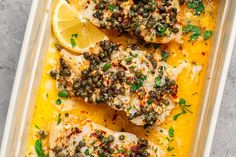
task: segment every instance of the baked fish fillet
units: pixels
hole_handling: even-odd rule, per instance
[[[139,39],[143,39],[147,42],[160,43],[167,43],[174,39],[177,41],[181,42],[181,27],[178,23],[178,15],[180,8],[178,0],[70,0],[70,5],[77,4],[80,6],[79,9],[81,12],[82,18],[88,19],[91,22],[98,27],[105,29],[113,30],[117,31],[121,34],[128,33],[135,37]]]
[[[130,121],[137,125],[160,125],[170,113],[175,106],[174,100],[176,97],[178,87],[175,81],[169,77],[171,76],[168,72],[168,67],[165,62],[163,62],[158,54],[150,54],[135,48],[136,47],[125,47],[113,42],[105,40],[97,43],[95,47],[90,49],[82,55],[76,56],[64,50],[61,50],[56,79],[58,84],[58,88],[60,92],[68,93],[69,97],[76,98],[82,98],[84,101],[99,104],[101,103],[106,104],[115,109],[126,112],[127,115]]]
[[[132,134],[124,132],[118,132],[110,130],[102,126],[98,125],[94,123],[90,120],[84,120],[74,119],[67,117],[67,118],[60,123],[61,124],[54,123],[51,127],[49,139],[49,147],[50,145],[49,157],[83,157],[87,156],[92,157],[135,157],[139,156],[146,157],[166,157],[165,152],[160,149],[157,145],[145,139],[139,138]]]

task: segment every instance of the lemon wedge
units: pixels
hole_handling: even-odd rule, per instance
[[[82,18],[82,17],[78,10],[76,9],[72,6],[65,0],[59,0],[55,6],[53,13],[52,20],[52,25],[54,33],[59,43],[66,48],[74,52],[80,53],[94,46],[99,41],[107,39],[107,36],[100,30],[95,26],[88,21]]]

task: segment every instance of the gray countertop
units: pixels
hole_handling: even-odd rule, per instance
[[[0,121],[0,141],[1,141],[5,123],[11,91],[14,79],[15,72],[16,70],[22,42],[26,25],[31,3],[31,0],[0,0]],[[224,94],[223,101],[221,107],[212,149],[211,157],[236,157],[236,92],[236,43],[235,46],[235,50],[233,54],[229,72],[225,89]]]

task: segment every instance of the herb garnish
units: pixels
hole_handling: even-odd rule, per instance
[[[111,4],[110,3],[107,7],[109,10],[113,12],[115,8],[115,5]]]
[[[161,79],[158,77],[156,77],[154,81],[155,82],[155,86],[158,87],[162,86],[161,85]]]
[[[174,131],[173,127],[170,127],[170,128],[168,133],[169,137],[173,138],[174,136]]]
[[[166,62],[169,56],[169,52],[165,50],[164,50],[162,51],[161,52],[162,60]]]
[[[78,34],[72,34],[72,38],[73,37],[77,38],[78,36]]]
[[[67,90],[64,89],[58,93],[58,96],[62,98],[67,98],[68,97],[68,93]]]
[[[86,149],[84,153],[86,154],[84,155],[89,155],[90,153],[89,154],[89,149]]]
[[[130,86],[131,91],[133,92],[137,90],[143,86],[143,82],[148,78],[146,77],[148,76],[144,75],[140,78],[139,78],[132,84]]]
[[[71,41],[71,45],[73,48],[76,47],[76,44],[74,39],[72,38],[69,40]]]
[[[59,105],[62,103],[61,99],[59,97],[56,101],[56,104]]]
[[[171,146],[168,146],[167,151],[169,152],[173,150],[175,148]]]
[[[106,63],[103,67],[103,71],[107,71],[111,66],[111,63]]]
[[[36,140],[35,145],[36,152],[38,156],[39,157],[46,157],[46,155],[44,153],[42,146],[42,141],[40,140]]]
[[[157,43],[154,43],[153,46],[153,47],[156,51],[161,45]]]
[[[192,0],[192,2],[188,2],[188,8],[190,9],[194,9],[195,11],[194,15],[200,16],[199,15],[204,12],[205,9],[203,4],[202,0]]]
[[[201,34],[201,29],[199,27],[189,24],[187,26],[183,27],[183,31],[182,29],[183,33],[187,33],[192,32],[192,34],[190,36],[190,41],[193,41],[197,39]]]
[[[209,39],[212,35],[213,32],[209,30],[206,30],[203,35],[204,39],[205,40]]]
[[[183,114],[186,114],[187,112],[192,113],[191,109],[190,111],[189,108],[190,107],[192,106],[188,104],[187,104],[185,99],[181,98],[180,99],[178,103],[182,111],[178,114],[174,115],[173,119],[176,120]]]
[[[61,123],[62,119],[61,118],[61,114],[59,114],[58,117],[57,121],[57,125],[59,125]]]

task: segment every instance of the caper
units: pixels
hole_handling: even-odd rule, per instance
[[[139,6],[135,4],[131,6],[131,8],[133,11],[137,11],[138,7]]]
[[[109,135],[107,139],[107,143],[108,142],[110,143],[114,141],[114,136],[113,135]]]
[[[85,146],[86,146],[86,145],[85,141],[80,141],[79,144],[80,149],[81,148]]]
[[[60,64],[62,67],[63,68],[68,68],[68,67],[64,60],[62,59],[60,59]]]
[[[56,78],[57,74],[58,74],[57,70],[52,70],[50,71],[50,75],[52,78]]]
[[[142,15],[144,13],[144,9],[142,8],[141,7],[138,11],[138,14]]]
[[[145,139],[139,138],[138,141],[138,145],[143,146],[148,146],[148,141]]]
[[[149,4],[145,4],[144,7],[145,10],[150,10],[151,6]]]
[[[152,112],[148,114],[146,118],[147,125],[148,124],[153,125],[156,121],[157,119],[156,114],[153,112]]]
[[[79,153],[81,149],[81,148],[78,144],[75,148],[75,153]]]
[[[122,87],[120,89],[121,94],[124,95],[125,95],[125,89],[126,88]]]
[[[74,90],[78,90],[80,88],[81,84],[81,82],[80,81],[76,81],[73,85],[73,88]]]
[[[87,80],[87,84],[91,86],[93,83],[93,81],[91,77],[90,76]]]
[[[58,146],[55,146],[53,149],[54,152],[57,153],[62,152],[62,148]]]
[[[166,8],[163,6],[162,6],[158,8],[160,13],[165,13],[166,12]]]
[[[81,97],[85,98],[87,96],[87,92],[81,92],[80,95]]]
[[[71,76],[71,71],[70,73],[69,68],[68,70],[67,68],[63,70],[63,75],[66,76]]]
[[[145,18],[149,17],[149,13],[148,12],[144,12],[142,16]]]
[[[138,78],[142,76],[142,71],[138,70],[135,72],[135,76]]]
[[[185,0],[179,0],[179,4],[182,5],[185,3]]]
[[[111,155],[112,154],[116,151],[114,149],[110,147],[108,151]]]
[[[87,78],[88,74],[89,76],[89,71],[87,69],[83,69],[81,72],[83,77]]]
[[[142,155],[142,157],[146,157],[150,156],[150,153],[146,151],[144,151]]]
[[[151,10],[152,12],[156,10],[157,6],[156,7],[156,3],[153,3],[150,8],[150,12]]]
[[[124,140],[125,138],[125,136],[124,135],[120,135],[119,138],[120,140]]]
[[[148,20],[148,21],[146,25],[147,28],[149,28],[153,27],[154,23],[152,20]]]
[[[96,85],[97,89],[98,88],[102,87],[102,82],[100,81],[98,81]]]
[[[44,130],[39,130],[38,133],[41,139],[45,139],[47,136],[47,135]]]
[[[104,3],[98,3],[95,8],[98,9],[103,9],[101,10],[105,9],[105,7]]]

